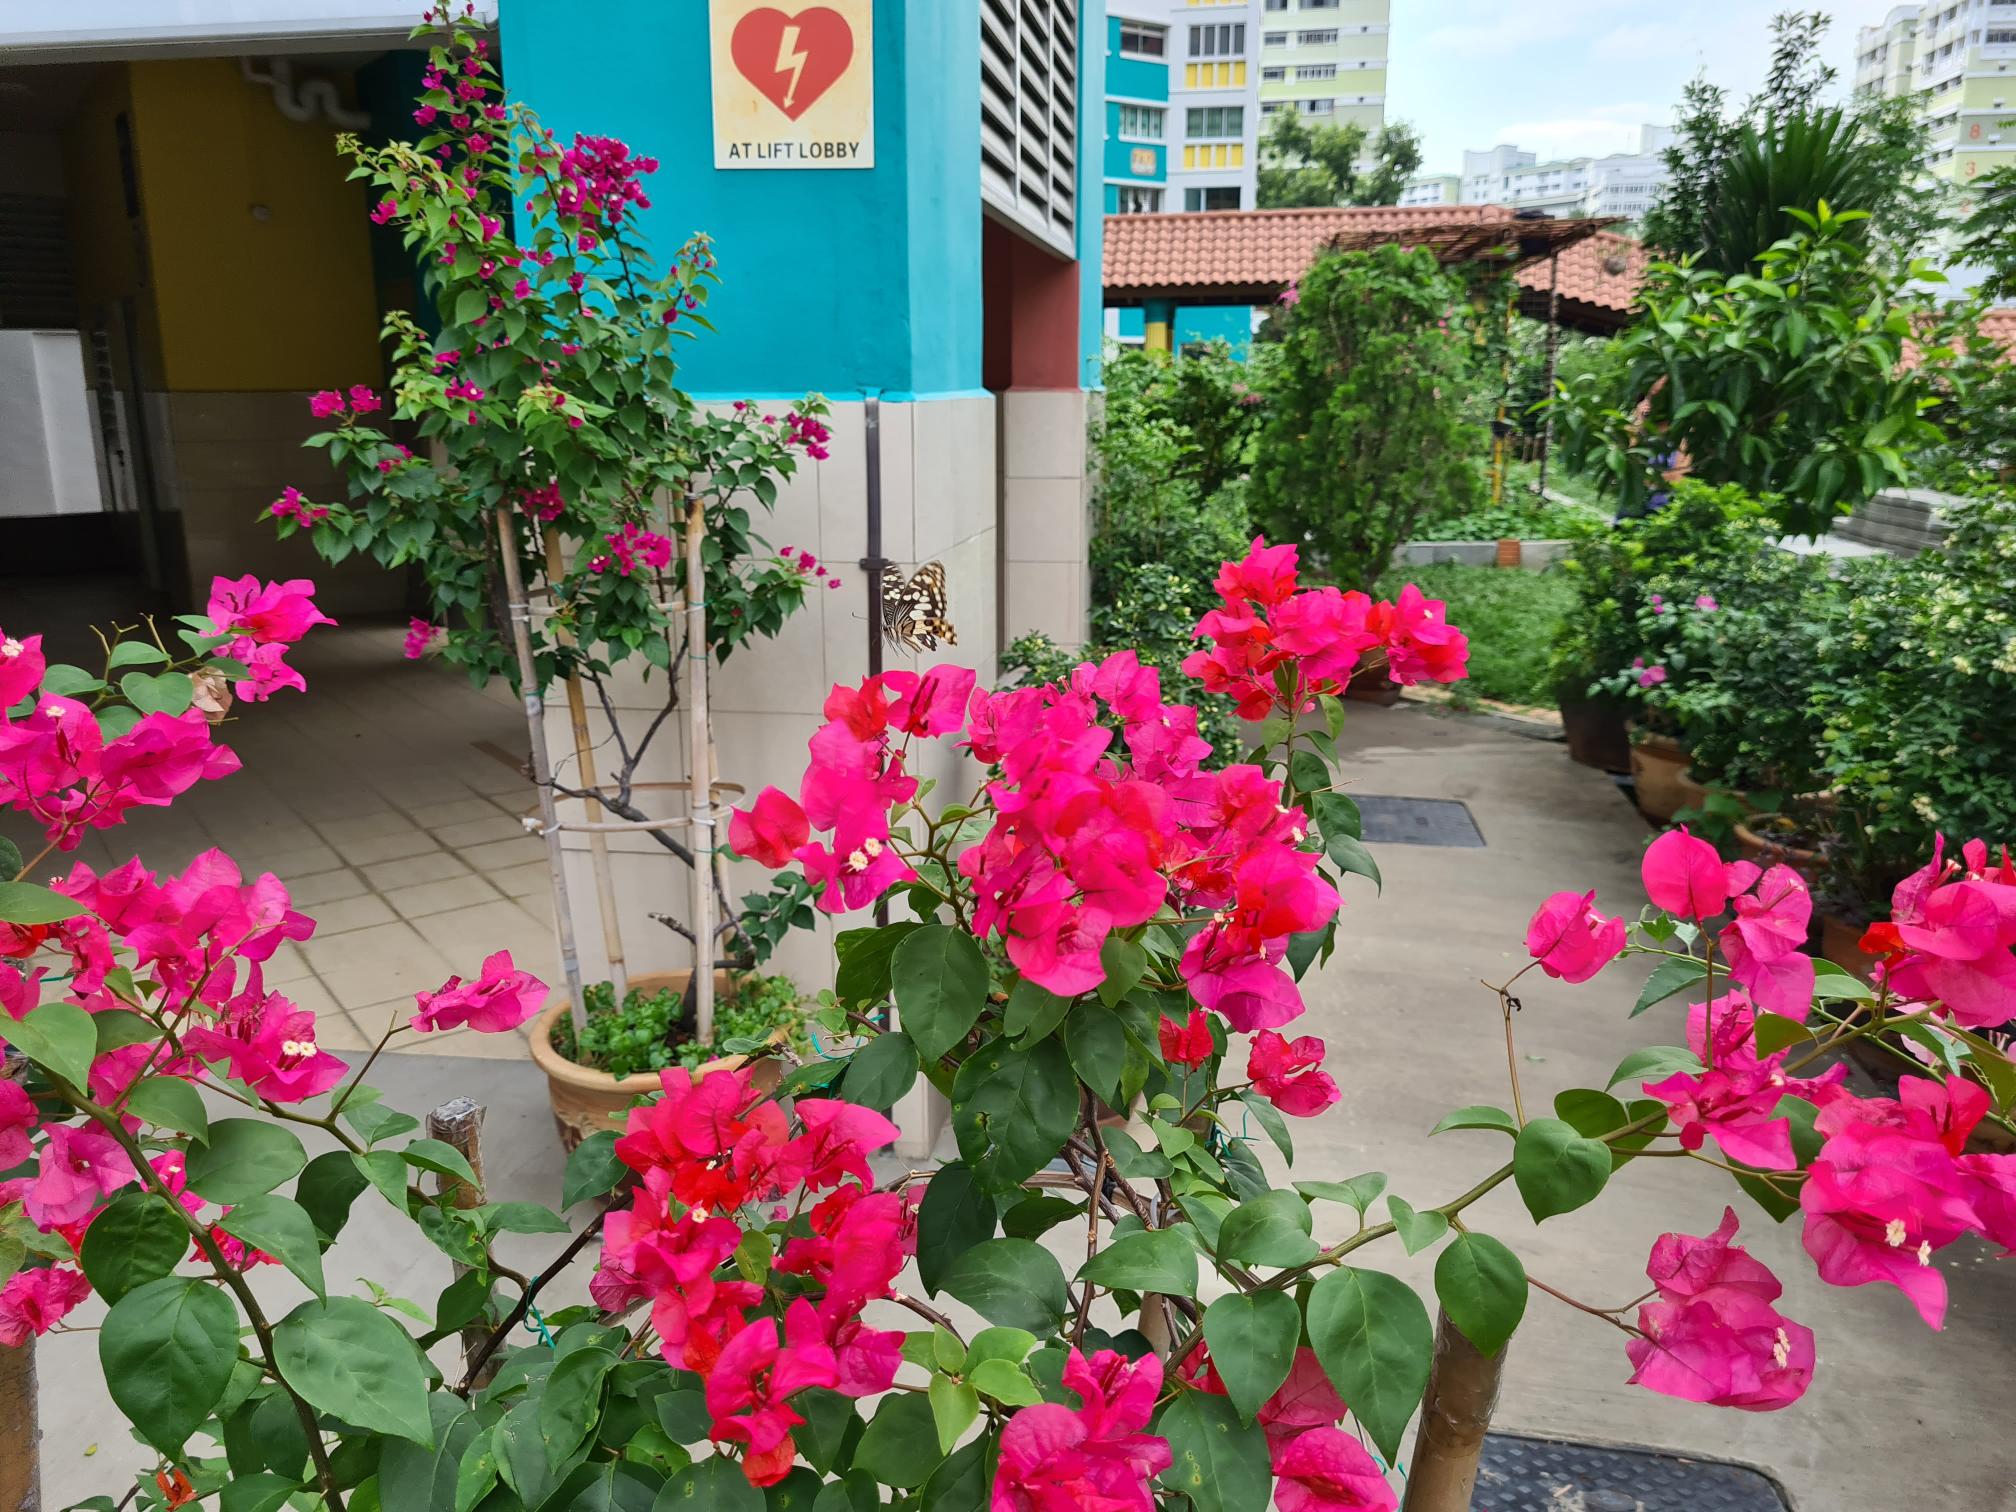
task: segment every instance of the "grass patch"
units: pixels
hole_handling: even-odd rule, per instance
[[[1550,491],[1600,510],[1607,519],[1614,514],[1617,508],[1616,499],[1605,494],[1603,486],[1595,479],[1572,472],[1557,461],[1548,470],[1547,485]],[[1515,460],[1508,463],[1506,491],[1508,500],[1514,495],[1530,493],[1538,478],[1538,462]]]
[[[1556,573],[1451,564],[1434,564],[1394,569],[1380,584],[1379,596],[1392,597],[1407,581],[1417,584],[1426,596],[1447,601],[1447,619],[1469,637],[1469,678],[1450,687],[1458,703],[1479,697],[1532,705],[1550,705],[1554,694],[1546,674],[1550,653],[1576,603],[1573,586]]]

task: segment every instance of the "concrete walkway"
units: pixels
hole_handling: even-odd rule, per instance
[[[1470,1210],[1472,1225],[1510,1243],[1540,1279],[1607,1306],[1643,1292],[1645,1256],[1660,1232],[1709,1233],[1728,1203],[1744,1221],[1743,1241],[1787,1283],[1782,1309],[1819,1334],[1819,1373],[1806,1399],[1784,1413],[1750,1414],[1692,1406],[1628,1387],[1622,1334],[1538,1295],[1512,1348],[1498,1424],[1506,1429],[1636,1444],[1757,1464],[1779,1477],[1802,1512],[1885,1512],[1902,1507],[1974,1512],[2016,1509],[2016,1450],[1997,1428],[2016,1328],[2016,1267],[1970,1241],[1941,1255],[1954,1295],[1947,1332],[1932,1335],[1892,1287],[1835,1290],[1819,1283],[1799,1246],[1797,1222],[1776,1228],[1718,1172],[1681,1161],[1632,1165],[1593,1206],[1534,1227],[1509,1184]],[[1644,826],[1603,775],[1570,764],[1558,747],[1420,709],[1354,707],[1345,739],[1358,792],[1465,801],[1487,842],[1483,850],[1378,846],[1386,894],[1350,878],[1339,952],[1312,987],[1304,1031],[1325,1036],[1344,1103],[1296,1130],[1299,1179],[1341,1178],[1377,1168],[1416,1206],[1448,1200],[1504,1160],[1503,1136],[1468,1131],[1424,1138],[1443,1111],[1469,1102],[1507,1104],[1504,1047],[1494,1002],[1477,980],[1500,980],[1523,963],[1522,932],[1533,906],[1555,888],[1595,889],[1607,910],[1635,914]],[[1620,967],[1579,988],[1529,976],[1518,1030],[1522,1080],[1530,1113],[1563,1088],[1600,1086],[1630,1049],[1682,1039],[1681,1012],[1668,1006],[1627,1021],[1640,973]],[[391,1104],[419,1114],[461,1092],[489,1105],[484,1141],[492,1197],[556,1200],[560,1162],[539,1078],[526,1063],[412,1056],[390,1059],[372,1074]],[[143,1461],[96,1381],[93,1334],[76,1334],[43,1343],[46,1504],[119,1488],[121,1474]],[[448,1279],[447,1264],[367,1192],[326,1268],[334,1287],[364,1273],[428,1307]],[[1388,1240],[1362,1257],[1427,1289],[1433,1255],[1410,1261]],[[302,1295],[285,1275],[261,1274],[261,1287],[283,1311]],[[513,1263],[554,1253],[553,1240],[517,1239]],[[1319,1237],[1341,1238],[1343,1209],[1319,1206]],[[554,1294],[557,1303],[583,1296],[585,1272]]]

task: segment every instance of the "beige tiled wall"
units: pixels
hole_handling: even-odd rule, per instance
[[[1087,639],[1089,604],[1087,553],[1089,538],[1088,484],[1084,443],[1087,395],[1080,391],[1011,390],[1001,397],[1004,444],[1003,508],[1006,593],[1005,634],[1010,638],[1039,630],[1063,646],[1079,646]]]

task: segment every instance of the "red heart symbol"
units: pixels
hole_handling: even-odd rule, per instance
[[[821,98],[846,70],[855,52],[851,28],[845,18],[828,7],[812,7],[792,16],[768,7],[746,13],[732,35],[731,54],[737,70],[794,122]]]

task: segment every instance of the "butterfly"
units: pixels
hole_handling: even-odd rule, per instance
[[[885,569],[882,600],[882,619],[885,638],[913,652],[937,649],[940,638],[948,645],[958,645],[956,630],[947,617],[946,575],[941,561],[927,562],[905,581],[900,570]]]

